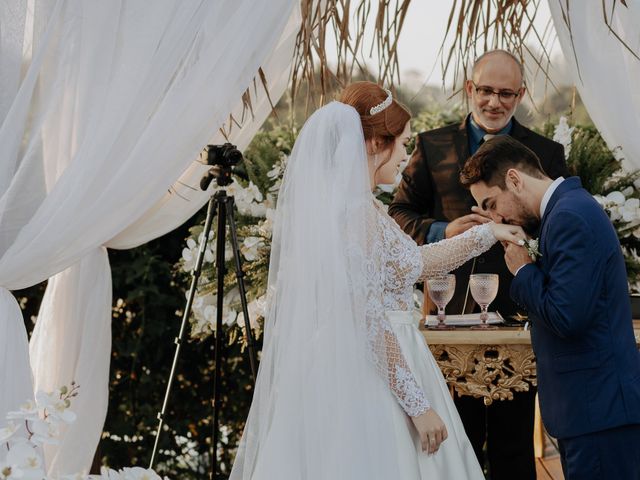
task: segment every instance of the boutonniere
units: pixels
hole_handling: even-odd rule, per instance
[[[534,262],[541,256],[539,249],[539,241],[536,237],[536,239],[527,239],[521,240],[520,244],[526,249],[529,256]]]

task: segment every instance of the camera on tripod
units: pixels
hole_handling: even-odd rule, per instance
[[[201,180],[200,184],[201,190],[206,190],[214,178],[219,186],[226,186],[232,183],[232,179],[231,175],[234,167],[244,158],[242,154],[238,148],[230,143],[226,143],[222,145],[207,145],[201,153],[198,161],[203,164],[213,166]]]
[[[150,469],[154,466],[159,448],[159,443],[169,402],[170,394],[175,376],[181,347],[184,342],[184,338],[204,260],[205,247],[210,235],[214,216],[217,216],[216,243],[216,259],[215,263],[217,292],[225,292],[225,249],[227,244],[226,235],[231,234],[230,242],[234,260],[237,284],[244,318],[245,335],[248,348],[249,359],[254,385],[257,373],[257,358],[255,341],[252,334],[244,281],[244,274],[241,264],[241,255],[234,216],[234,197],[221,188],[212,193],[208,204],[206,217],[195,266],[193,270],[191,283],[182,317],[179,333],[175,340],[176,348],[161,411],[157,415],[159,422],[155,435],[155,441],[151,456]],[[243,157],[237,147],[229,143],[221,145],[207,145],[199,157],[199,162],[211,166],[200,182],[201,189],[206,191],[214,177],[219,186],[223,187],[232,184],[231,174],[246,178],[246,173],[232,169],[239,164]],[[219,293],[217,299],[215,338],[215,367],[213,389],[214,394],[213,409],[213,438],[211,444],[211,470],[210,479],[214,480],[218,479],[217,468],[218,461],[216,453],[219,443],[219,414],[221,398],[221,371],[223,343],[223,295]]]

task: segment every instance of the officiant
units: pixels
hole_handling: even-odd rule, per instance
[[[397,193],[388,211],[397,222],[419,245],[435,242],[458,235],[481,222],[484,212],[477,208],[470,192],[459,183],[458,174],[465,162],[487,138],[496,135],[510,135],[534,151],[541,160],[545,172],[552,178],[567,175],[563,146],[546,138],[521,125],[513,116],[526,91],[523,64],[512,54],[504,50],[491,50],[482,55],[474,62],[471,78],[465,81],[465,90],[471,110],[462,122],[419,134],[416,140],[416,147],[405,171]],[[455,402],[470,440],[481,465],[485,465],[484,447],[486,442],[487,461],[492,480],[535,480],[536,476],[533,443],[533,430],[536,392],[533,388],[528,392],[516,392],[512,401],[495,402],[486,407],[482,398],[455,395]],[[446,310],[453,314],[477,312],[479,308],[468,293],[468,281],[470,273],[498,273],[500,278],[500,288],[492,307],[506,317],[517,314],[517,307],[508,295],[512,277],[504,261],[504,251],[499,244],[486,253],[456,270],[456,291]],[[431,313],[435,305],[424,305]]]

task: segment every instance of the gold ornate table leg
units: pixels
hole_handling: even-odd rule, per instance
[[[448,384],[452,386],[459,395],[467,395],[484,398],[485,405],[490,405],[496,400],[512,400],[514,392],[528,391],[531,385],[537,385],[535,358],[530,346],[517,344],[509,345],[491,345],[457,344],[455,345],[433,345],[429,346]]]

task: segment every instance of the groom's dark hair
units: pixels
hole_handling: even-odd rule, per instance
[[[476,183],[483,181],[490,187],[498,186],[502,189],[506,189],[505,179],[507,170],[515,168],[532,177],[541,179],[547,177],[536,154],[524,145],[508,135],[498,135],[484,142],[473,156],[468,159],[460,173],[460,182],[467,188]]]

